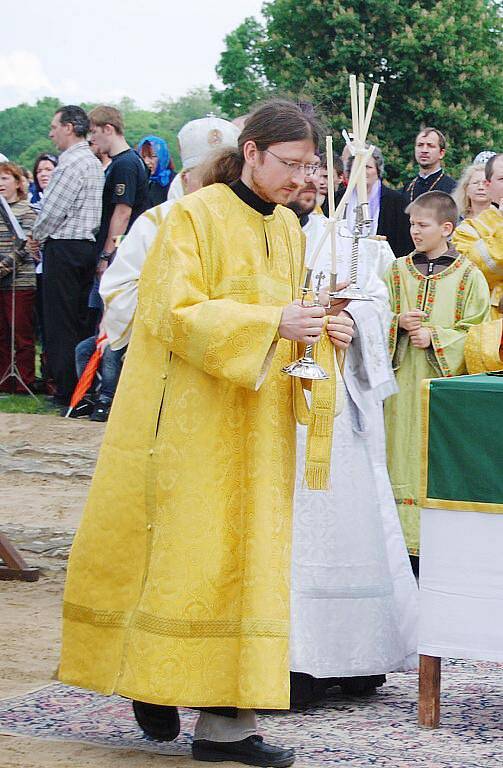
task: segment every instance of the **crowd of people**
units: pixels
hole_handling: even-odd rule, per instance
[[[314,115],[291,102],[275,100],[257,108],[238,125],[210,115],[191,121],[178,133],[183,170],[176,176],[165,141],[149,135],[133,150],[126,142],[121,114],[113,107],[95,107],[88,116],[79,107],[64,107],[55,114],[49,133],[61,155],[38,157],[31,204],[21,169],[9,162],[0,163],[0,191],[29,238],[20,248],[1,221],[2,361],[8,365],[9,294],[15,270],[17,361],[28,385],[34,385],[34,328],[25,324],[36,303],[47,379],[54,381],[56,402],[66,410],[79,376],[96,348],[102,352],[100,381],[92,398],[80,400],[74,413],[103,421],[110,417],[83,522],[72,551],[65,600],[61,680],[132,699],[136,721],[153,739],[172,740],[180,732],[178,705],[201,709],[193,740],[193,757],[202,761],[234,760],[253,765],[289,766],[294,762],[293,750],[265,744],[257,732],[255,709],[286,709],[320,699],[333,684],[356,694],[384,685],[386,673],[413,668],[417,662],[417,587],[409,557],[419,553],[420,383],[424,379],[502,368],[503,284],[503,153],[481,153],[456,182],[444,170],[446,139],[437,127],[420,128],[414,144],[419,173],[398,191],[384,183],[384,155],[375,147],[366,162],[367,236],[359,240],[358,284],[371,301],[352,301],[329,294],[322,284],[332,271],[331,239],[319,247],[327,223],[328,175],[319,126]],[[360,191],[352,193],[335,233],[339,289],[349,280]],[[330,379],[311,384],[289,378],[281,370],[312,343]],[[303,267],[317,251],[321,304],[302,305],[297,298]],[[341,199],[352,170],[346,147],[334,164],[335,199]]]
[[[104,305],[99,294],[101,278],[113,260],[118,243],[142,213],[166,202],[172,184],[171,200],[193,190],[184,183],[191,161],[185,156],[181,175],[176,173],[167,143],[159,136],[146,135],[134,150],[127,144],[121,112],[112,107],[97,107],[88,116],[80,107],[68,106],[56,113],[48,133],[60,154],[41,153],[36,159],[32,173],[5,158],[0,168],[0,194],[4,195],[29,238],[21,248],[8,233],[3,237],[0,288],[2,319],[0,341],[0,375],[9,368],[11,357],[11,329],[14,324],[16,363],[22,380],[7,377],[0,386],[2,391],[26,394],[27,389],[53,394],[54,402],[65,413],[75,386],[99,339]],[[477,160],[465,170],[457,185],[442,166],[446,150],[446,139],[438,129],[429,126],[418,133],[414,154],[420,172],[399,191],[385,183],[385,160],[377,146],[367,164],[367,190],[371,219],[370,234],[385,237],[397,259],[414,251],[405,207],[426,191],[438,190],[454,194],[460,221],[478,216],[491,205],[484,171],[486,163]],[[88,416],[94,420],[107,420],[125,352],[113,355],[108,342],[101,343],[104,356],[101,373],[105,380],[71,411],[72,416]],[[341,199],[350,174],[353,159],[346,148],[334,160],[336,203]],[[320,170],[311,183],[316,184],[319,209],[327,216],[326,161],[320,152]],[[347,205],[346,219],[350,230],[355,221],[356,189]],[[14,287],[16,292],[15,318],[11,318],[12,267],[15,253],[17,268]],[[190,146],[190,122],[180,133],[180,144]],[[39,379],[35,374],[35,340],[41,349]],[[207,151],[219,145],[218,127],[215,141],[208,139]]]

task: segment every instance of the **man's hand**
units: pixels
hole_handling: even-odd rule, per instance
[[[431,332],[429,328],[425,327],[420,327],[420,328],[409,333],[409,337],[412,345],[417,348],[424,349],[428,348],[431,343]]]
[[[331,342],[337,348],[343,350],[348,349],[354,335],[354,319],[347,313],[343,311],[340,314],[334,317],[329,317],[327,325],[327,332]]]
[[[107,261],[103,259],[99,259],[97,264],[96,271],[96,276],[97,276],[99,280],[109,266],[109,265]]]
[[[320,338],[323,327],[323,323],[325,315],[325,309],[321,306],[302,306],[300,300],[295,300],[294,302],[283,309],[281,320],[278,330],[280,337],[283,338],[308,344],[316,343]]]
[[[327,285],[321,289],[319,296],[319,300],[325,307],[327,315],[336,316],[344,310],[350,302],[344,299],[333,300],[329,306],[330,299],[329,298],[329,287]],[[350,283],[344,282],[336,285],[336,291],[339,291],[347,287]]]
[[[26,243],[26,247],[31,256],[38,262],[40,261],[39,251],[40,247],[40,242],[35,240],[29,235]]]
[[[415,309],[408,312],[399,315],[399,327],[405,330],[410,332],[415,331],[421,328],[421,319],[426,317],[426,313],[418,309]]]

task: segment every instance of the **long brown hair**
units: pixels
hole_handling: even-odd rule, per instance
[[[243,146],[249,141],[253,141],[259,151],[264,151],[270,146],[276,143],[299,141],[310,139],[317,151],[320,139],[320,129],[313,115],[304,113],[301,108],[292,102],[285,100],[275,99],[258,106],[247,118],[243,129],[238,139],[238,147],[224,147],[212,154],[204,164],[201,170],[202,185],[206,186],[213,183],[224,183],[229,184],[241,177],[244,161]]]

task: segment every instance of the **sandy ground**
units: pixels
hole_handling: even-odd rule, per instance
[[[9,535],[30,565],[41,567],[42,575],[38,583],[0,581],[0,699],[22,694],[51,682],[58,664],[60,636],[61,605],[68,543],[79,522],[104,428],[87,420],[67,420],[54,416],[0,413],[0,529]],[[125,768],[143,768],[147,766],[197,766],[192,760],[113,750],[77,744],[0,736],[0,768],[107,768],[121,765]]]

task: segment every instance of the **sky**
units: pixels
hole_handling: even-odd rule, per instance
[[[150,108],[160,96],[176,98],[186,93],[189,89],[218,83],[215,67],[225,47],[224,38],[248,16],[259,17],[263,0],[151,0],[144,4],[130,0],[87,0],[81,3],[70,0],[20,0],[11,3],[4,0],[7,6],[2,12],[3,32],[0,50],[0,109],[26,102],[31,103],[44,96],[56,96],[66,103],[119,101],[124,95],[133,98],[141,107]]]

